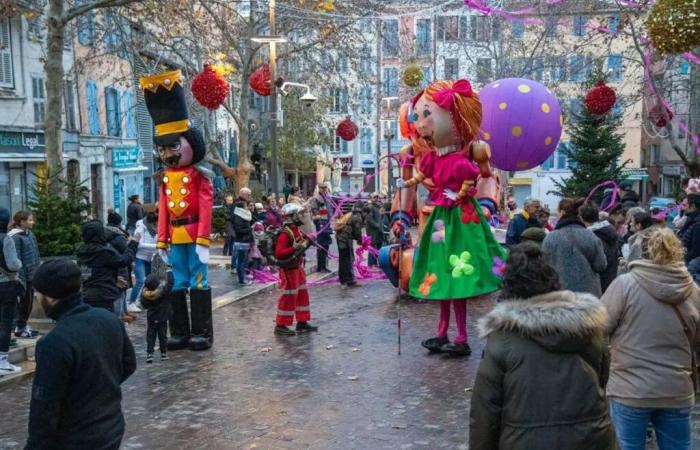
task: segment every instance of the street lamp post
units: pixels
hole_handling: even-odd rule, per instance
[[[279,195],[278,165],[277,142],[276,143],[277,133],[277,111],[278,105],[277,88],[276,84],[277,80],[276,49],[276,44],[287,42],[285,38],[276,35],[275,0],[269,0],[269,28],[270,34],[266,36],[255,37],[251,38],[252,42],[269,44],[269,63],[271,83],[270,120],[271,168],[271,187],[272,191],[275,195]]]
[[[390,117],[391,111],[391,105],[393,101],[398,100],[398,97],[383,97],[382,100],[385,104],[386,119],[384,121],[386,125],[385,136],[387,143],[387,171],[388,175],[387,180],[387,193],[390,200],[392,199],[392,188],[394,183],[391,146],[391,139],[395,137],[391,130],[391,123],[392,121]]]

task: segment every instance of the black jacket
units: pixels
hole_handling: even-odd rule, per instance
[[[367,214],[365,223],[367,235],[372,239],[372,244],[375,248],[381,246],[384,238],[383,230],[382,215],[378,207],[374,204],[369,204],[365,210]]]
[[[248,209],[243,206],[236,206],[233,213],[232,221],[235,234],[234,238],[234,242],[247,243],[253,243],[252,222],[252,214]]]
[[[685,259],[687,264],[696,257],[700,257],[700,211],[696,211],[691,213],[687,214],[687,220],[680,232],[679,235],[686,249]]]
[[[148,323],[164,323],[171,319],[172,312],[172,308],[169,300],[171,291],[174,283],[174,279],[172,271],[168,271],[166,275],[166,280],[163,280],[156,290],[150,291],[144,286],[141,297],[141,303],[147,311],[147,319]]]
[[[84,244],[77,250],[77,261],[82,271],[83,295],[85,302],[94,306],[106,307],[110,310],[112,304],[118,299],[122,291],[117,285],[117,278],[120,269],[129,267],[134,261],[138,245],[138,241],[130,241],[124,253],[120,253],[106,242],[104,229],[101,223],[96,220],[83,225],[82,229]]]
[[[127,224],[131,226],[136,224],[137,221],[141,219],[145,216],[145,212],[143,206],[139,203],[132,202],[128,205],[127,210]]]
[[[607,311],[598,299],[588,294],[576,294],[569,291],[558,291],[524,300],[500,302],[479,324],[481,333],[488,338],[473,389],[470,415],[469,450],[531,450],[535,449],[606,450],[617,448],[615,437],[608,413],[605,391],[609,370],[609,359],[604,335],[608,319]]]
[[[619,249],[619,237],[616,230],[612,225],[599,222],[593,225],[591,229],[596,236],[601,240],[606,258],[607,262],[607,266],[605,270],[600,273],[601,290],[603,293],[617,276],[618,270],[618,260],[621,255]]]
[[[522,240],[522,234],[527,228],[534,227],[542,227],[542,225],[535,217],[527,218],[525,217],[525,213],[519,213],[521,214],[516,214],[510,222],[508,226],[506,237],[506,245],[514,245],[519,244]]]
[[[136,363],[134,350],[122,324],[112,313],[84,304],[79,293],[64,299],[48,315],[57,321],[55,328],[38,341],[36,348],[36,371],[33,383],[29,422],[29,434],[26,449],[99,450],[119,449],[125,426],[121,405],[122,394],[120,385],[136,370]]]

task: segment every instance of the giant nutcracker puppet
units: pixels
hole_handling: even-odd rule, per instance
[[[165,166],[160,189],[157,247],[160,255],[172,265],[174,280],[171,302],[173,310],[168,348],[174,350],[188,348],[192,350],[204,350],[210,348],[213,342],[213,331],[211,293],[207,278],[213,197],[212,172],[197,165],[205,159],[206,149],[201,131],[191,127],[186,104],[182,74],[177,70],[150,76],[142,77],[140,81],[147,107],[155,126],[155,141],[158,157]],[[187,295],[189,291],[190,311],[187,306]]]
[[[401,111],[401,131],[410,138],[413,144],[402,150],[403,173],[397,184],[401,191],[393,198],[392,219],[394,233],[406,243],[409,239],[406,229],[418,215],[422,230],[417,248],[406,246],[400,252],[396,247],[382,249],[383,267],[398,284],[396,269],[401,264],[404,286],[412,296],[440,302],[440,316],[435,336],[422,342],[423,346],[432,352],[447,352],[458,355],[471,354],[467,341],[467,299],[501,289],[501,280],[494,270],[494,262],[505,258],[505,251],[494,238],[486,214],[477,198],[486,190],[494,189],[490,161],[490,150],[486,143],[479,140],[482,110],[478,96],[467,80],[434,82],[412,99]],[[423,184],[429,191],[428,202],[419,209],[415,190],[418,184]],[[447,335],[452,309],[455,317],[457,334],[452,342]]]

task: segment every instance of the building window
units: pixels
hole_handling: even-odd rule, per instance
[[[359,22],[359,30],[364,33],[369,33],[373,31],[372,22],[370,19],[361,19]]]
[[[568,143],[563,143],[563,142],[559,144],[556,152],[557,156],[557,162],[556,169],[567,169],[567,158],[565,153],[565,149],[569,147]]]
[[[85,46],[90,46],[94,45],[96,38],[95,13],[91,11],[77,17],[78,38],[79,43]]]
[[[99,111],[98,96],[96,83],[92,80],[88,80],[86,83],[86,98],[87,104],[88,124],[90,135],[100,135],[101,131]]]
[[[334,129],[328,130],[333,136],[333,142],[331,150],[334,153],[347,153],[348,149],[348,142],[344,140],[339,136],[336,133]]]
[[[79,184],[80,180],[80,166],[78,160],[72,159],[68,161],[66,171],[66,177],[68,182],[74,185]]]
[[[608,25],[608,30],[612,33],[616,33],[618,32],[619,22],[619,17],[617,16],[612,16],[609,18]]]
[[[343,88],[335,88],[331,90],[331,97],[332,103],[331,108],[331,112],[336,113],[344,113],[348,111],[348,96],[347,89]]]
[[[42,75],[36,74],[32,74],[32,92],[34,115],[34,121],[37,126],[43,126],[45,121],[45,94],[44,79]]]
[[[487,17],[472,15],[470,18],[469,36],[471,40],[475,41],[484,42],[488,42],[490,38],[489,28],[490,22]]]
[[[369,75],[374,73],[374,67],[375,59],[373,58],[372,51],[369,46],[364,46],[361,52],[361,57],[360,66],[361,70],[365,75]]]
[[[120,100],[119,91],[113,88],[109,87],[104,89],[105,99],[106,113],[107,131],[109,136],[121,137],[121,123]]]
[[[448,42],[454,42],[459,41],[459,16],[445,16],[444,19],[444,40]]]
[[[104,27],[105,29],[103,39],[106,52],[111,53],[118,53],[121,49],[120,29],[119,28],[118,21],[114,17],[110,15],[106,15],[104,18]]]
[[[430,19],[418,19],[416,23],[416,52],[418,57],[426,56],[431,54],[432,47],[431,24]]]
[[[27,20],[27,34],[28,40],[35,42],[41,42],[43,37],[42,34],[42,29],[45,25],[42,23],[41,19],[37,18],[32,20]]]
[[[340,73],[347,73],[348,69],[348,57],[346,56],[339,56],[337,60],[336,59],[337,71]]]
[[[520,39],[522,38],[524,34],[525,26],[523,22],[521,21],[516,21],[512,23],[511,28],[511,33],[513,38],[516,39]]]
[[[11,39],[11,31],[9,19],[0,19],[0,87],[14,87],[13,66]]]
[[[582,37],[586,35],[586,30],[587,20],[585,16],[579,15],[575,15],[573,18],[573,35],[578,37]]]
[[[532,60],[532,79],[539,82],[543,82],[544,70],[544,62],[542,57],[534,57]]]
[[[383,69],[384,81],[384,97],[393,97],[398,96],[398,69],[393,67],[389,67]]]
[[[454,58],[446,58],[444,62],[444,79],[449,80],[455,80],[459,78],[459,68],[458,59]]]
[[[373,154],[373,129],[368,127],[362,129],[360,136],[361,140],[360,141],[360,150],[361,154]]]
[[[126,134],[126,138],[136,138],[136,131],[134,115],[134,106],[133,97],[131,91],[128,90],[123,93],[125,122]]]
[[[623,78],[623,59],[621,54],[614,54],[609,56],[607,61],[609,74],[609,81],[614,82],[621,82]]]
[[[477,61],[477,82],[482,84],[487,83],[491,78],[492,67],[492,63],[490,58],[479,58]]]
[[[557,16],[548,16],[546,20],[545,27],[545,35],[548,37],[556,37],[558,34],[558,20]]]
[[[398,20],[394,19],[383,21],[383,31],[382,35],[383,41],[382,49],[385,57],[396,57],[399,53],[399,33],[398,26],[399,28]]]
[[[567,72],[568,62],[566,56],[558,56],[550,58],[550,75],[551,81],[556,82],[562,82],[567,80]]]
[[[421,90],[427,87],[433,80],[432,69],[433,68],[429,66],[425,66],[422,68],[423,78],[421,82],[420,86]]]
[[[576,82],[583,82],[586,78],[585,58],[581,56],[577,55],[573,55],[569,57],[570,61],[570,76],[569,81]]]
[[[360,113],[365,114],[370,114],[372,111],[372,87],[363,87],[360,96]]]
[[[248,103],[248,107],[251,109],[255,109],[256,107],[256,96],[257,94],[251,89],[249,89]]]
[[[65,120],[66,128],[68,131],[72,131],[76,130],[75,107],[74,82],[67,80],[64,87],[64,96],[65,116]]]

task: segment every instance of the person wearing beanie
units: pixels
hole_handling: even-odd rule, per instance
[[[252,226],[252,230],[254,242],[250,249],[249,256],[249,267],[253,270],[261,270],[262,266],[262,260],[263,256],[259,248],[261,239],[265,236],[265,230],[264,226],[261,222],[257,222]]]
[[[154,255],[152,271],[145,279],[141,296],[141,303],[147,311],[147,351],[146,362],[152,364],[156,335],[158,338],[162,362],[167,360],[167,326],[172,314],[172,310],[169,300],[170,294],[174,281],[172,271],[168,270],[166,265],[162,260],[159,255]]]
[[[104,227],[100,221],[95,220],[82,224],[82,235],[84,243],[77,251],[77,259],[83,273],[83,294],[85,302],[92,306],[104,308],[114,312],[114,303],[122,300],[126,285],[126,280],[123,280],[124,273],[119,271],[129,267],[134,262],[138,241],[131,239],[127,242],[123,252],[108,243]]]
[[[12,326],[16,309],[19,290],[18,272],[23,266],[18,256],[13,238],[9,237],[6,232],[10,219],[10,211],[4,208],[0,208],[0,242],[2,242],[2,252],[0,252],[0,376],[20,372],[20,368],[10,363],[8,355],[11,340]]]
[[[547,234],[544,228],[536,227],[530,227],[524,230],[521,236],[521,241],[524,242],[526,241],[534,243],[541,247],[542,243],[544,240]]]
[[[66,257],[45,262],[36,270],[33,281],[37,299],[48,317],[56,321],[55,328],[36,343],[36,370],[32,390],[29,419],[29,432],[25,449],[29,450],[50,448],[95,449],[118,449],[124,433],[125,425],[121,404],[121,385],[136,369],[135,352],[122,323],[111,313],[101,308],[93,308],[83,302],[81,290],[81,269]]]

